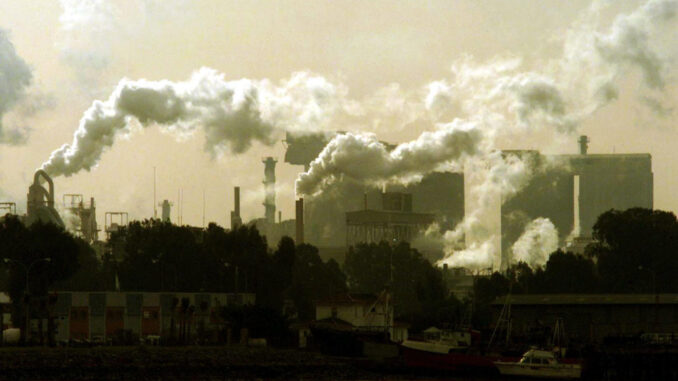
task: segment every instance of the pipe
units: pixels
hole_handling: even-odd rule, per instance
[[[49,188],[49,194],[47,195],[48,201],[48,206],[54,208],[54,185],[52,179],[44,170],[40,169],[35,172],[34,177],[34,184],[40,185],[39,178],[43,177],[48,184]]]
[[[296,201],[296,244],[299,245],[304,243],[304,200],[305,199],[301,198]]]
[[[240,188],[241,187],[238,186],[234,187],[234,213],[236,217],[240,217]]]

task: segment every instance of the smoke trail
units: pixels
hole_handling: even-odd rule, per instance
[[[112,51],[113,37],[119,33],[120,25],[115,19],[116,8],[106,0],[59,0],[63,13],[59,16],[60,25],[60,38],[56,45],[59,50],[61,60],[74,70],[77,82],[82,90],[87,94],[92,95],[98,91],[101,72],[109,66],[112,60]]]
[[[21,127],[17,128],[8,128],[3,124],[3,120],[6,113],[25,97],[27,89],[31,83],[32,79],[32,72],[29,66],[22,58],[18,56],[16,50],[11,42],[7,31],[0,29],[0,143],[16,144],[25,142],[29,129]]]
[[[427,132],[411,142],[400,145],[391,153],[373,137],[336,136],[311,165],[309,170],[297,178],[297,192],[305,194],[321,192],[344,176],[363,182],[407,182],[442,166],[465,169],[466,173],[480,172],[481,177],[471,193],[477,207],[452,231],[443,233],[448,256],[440,263],[486,267],[492,263],[486,261],[496,256],[496,233],[492,221],[498,205],[490,200],[506,200],[527,184],[533,172],[524,158],[509,159],[497,155],[497,139],[504,137],[549,130],[559,134],[573,134],[581,121],[616,98],[619,91],[617,84],[622,74],[634,69],[641,70],[644,87],[653,91],[661,91],[666,83],[665,62],[653,46],[657,30],[675,20],[677,0],[651,0],[630,14],[618,16],[606,34],[593,30],[598,4],[594,5],[585,19],[571,29],[560,58],[542,63],[543,72],[521,70],[522,62],[519,58],[497,59],[478,66],[471,57],[464,57],[452,65],[450,78],[433,82],[427,86],[428,93],[424,103],[433,120],[442,121],[454,119],[454,123],[437,125],[435,132]],[[450,145],[454,153],[442,154],[434,136],[441,138],[455,136],[459,131],[459,126],[468,126],[464,131],[474,135],[461,147]],[[415,163],[394,159],[399,147],[411,147]],[[465,250],[458,250],[459,240],[475,236]],[[666,112],[667,108],[653,102],[645,102],[656,110]],[[661,36],[669,42],[673,39]]]
[[[480,129],[474,123],[463,123],[458,119],[434,132],[425,132],[416,140],[398,145],[391,151],[372,134],[361,134],[347,133],[338,135],[330,141],[317,158],[311,163],[309,171],[300,175],[296,183],[297,192],[310,195],[321,191],[323,187],[327,186],[343,177],[366,184],[374,185],[391,181],[403,181],[435,170],[446,161],[457,160],[465,156],[474,154],[481,139]]]
[[[325,78],[307,73],[296,73],[277,87],[267,80],[256,81],[247,79],[227,81],[224,75],[212,69],[203,68],[193,73],[189,80],[183,82],[136,80],[122,79],[107,100],[94,102],[82,117],[72,143],[55,150],[42,166],[51,176],[72,175],[84,169],[89,170],[97,164],[104,150],[112,145],[118,135],[127,133],[129,123],[134,119],[145,127],[154,123],[179,135],[189,134],[201,127],[205,130],[205,149],[213,155],[229,152],[238,154],[246,151],[255,142],[271,145],[282,131],[309,131],[325,128],[334,114],[346,108],[345,90],[342,86],[333,84]]]
[[[676,52],[675,44],[676,32],[675,23],[678,12],[678,0],[649,0],[631,13],[617,16],[609,30],[605,33],[598,32],[596,22],[602,4],[595,1],[589,10],[571,29],[565,42],[563,57],[559,63],[562,79],[569,82],[569,90],[579,95],[579,106],[590,113],[616,99],[619,93],[618,82],[626,74],[638,69],[641,75],[641,85],[647,91],[656,93],[664,91],[668,79],[669,59],[666,52]],[[657,115],[661,117],[665,107],[656,107],[656,103],[648,104],[650,111],[658,111]],[[648,96],[641,94],[641,99]]]
[[[512,245],[513,258],[513,262],[525,262],[531,267],[543,266],[547,263],[549,257],[558,247],[558,231],[549,219],[540,217],[535,219],[528,224],[519,239]]]
[[[523,189],[533,176],[537,173],[546,171],[559,164],[548,162],[537,162],[535,155],[525,154],[506,154],[495,150],[482,159],[475,158],[466,163],[468,181],[473,184],[467,197],[469,203],[475,206],[454,229],[441,234],[444,249],[445,257],[436,264],[441,265],[446,264],[452,267],[465,267],[478,270],[493,266],[496,256],[499,251],[499,237],[497,232],[501,229],[496,213],[500,203],[509,199]]]
[[[121,41],[141,40],[162,27],[173,27],[178,20],[184,21],[192,15],[187,0],[135,0],[122,2],[107,0],[59,0],[62,11],[59,17],[60,27],[56,45],[61,61],[72,69],[76,83],[81,91],[90,98],[100,97],[102,89],[107,85],[102,82],[103,74],[113,64],[116,57],[114,48]]]

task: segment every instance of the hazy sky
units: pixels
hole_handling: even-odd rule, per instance
[[[25,196],[34,171],[62,144],[71,142],[81,116],[95,99],[107,99],[120,78],[183,81],[203,65],[220,71],[229,79],[268,79],[276,83],[299,71],[310,71],[344,85],[351,99],[384,98],[387,89],[423,99],[427,83],[450,77],[450,65],[469,55],[479,63],[499,57],[520,57],[529,68],[562,53],[564,35],[591,3],[587,1],[480,0],[404,1],[162,1],[144,0],[90,1],[89,7],[77,8],[79,1],[34,0],[20,1],[0,0],[0,28],[6,30],[19,56],[33,69],[33,81],[23,102],[37,105],[37,113],[26,116],[16,106],[5,115],[6,125],[27,125],[32,129],[24,145],[0,145],[0,195],[25,209]],[[270,147],[258,144],[241,155],[224,154],[213,159],[203,148],[206,140],[200,131],[179,141],[154,126],[143,129],[133,122],[132,133],[104,152],[98,167],[71,176],[54,178],[58,199],[65,193],[79,193],[96,198],[100,224],[106,211],[127,211],[134,220],[153,216],[153,167],[157,167],[157,198],[176,201],[178,189],[184,189],[183,223],[202,225],[203,190],[206,198],[206,219],[228,227],[234,186],[241,186],[244,219],[263,216],[263,156],[278,157],[278,207],[284,218],[293,218],[294,180],[302,168],[282,163],[284,148],[281,141]],[[675,64],[670,70],[662,102],[666,117],[650,113],[639,97],[641,91],[634,71],[620,81],[620,97],[585,121],[571,138],[555,139],[551,135],[504,137],[501,148],[538,148],[551,153],[576,153],[576,134],[590,135],[590,153],[650,152],[653,157],[656,208],[678,211],[676,150],[678,137],[673,109],[678,105]],[[348,128],[364,126],[384,140],[398,142],[412,139],[431,126],[414,122],[405,127],[383,115],[378,127],[368,116]],[[636,9],[643,1],[613,1],[600,15],[600,29],[608,28],[615,15]],[[666,51],[668,59],[676,58],[675,52]],[[70,7],[78,12],[64,12]]]

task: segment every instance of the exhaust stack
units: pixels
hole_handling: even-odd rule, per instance
[[[262,161],[265,165],[264,179],[263,183],[265,188],[265,200],[263,205],[265,206],[265,218],[267,222],[271,224],[275,223],[275,214],[276,210],[275,199],[276,194],[275,185],[275,168],[277,161],[272,157],[267,157]]]
[[[236,186],[234,189],[234,211],[231,211],[231,229],[235,229],[242,224],[242,220],[240,216],[240,187]]]
[[[305,199],[301,198],[296,201],[296,244],[298,245],[304,243],[304,200]]]

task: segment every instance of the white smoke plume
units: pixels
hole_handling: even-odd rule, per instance
[[[108,0],[59,0],[63,13],[59,16],[60,26],[60,37],[56,45],[59,50],[61,60],[73,69],[77,82],[85,93],[89,95],[95,94],[99,89],[101,72],[109,66],[112,60],[112,50],[113,38],[121,26],[116,19],[116,9]]]
[[[108,85],[105,81],[105,72],[114,62],[119,55],[115,50],[121,42],[140,41],[163,27],[176,27],[172,24],[184,21],[192,15],[188,0],[126,0],[122,1],[100,0],[59,0],[62,11],[59,17],[60,27],[55,46],[58,50],[61,61],[72,69],[76,85],[80,91],[91,99],[100,96],[103,91],[107,91]]]
[[[523,233],[513,245],[512,250],[513,255],[512,260],[513,263],[524,262],[533,268],[545,265],[549,257],[558,247],[558,232],[554,225],[549,219],[540,217],[533,220],[526,227]]]
[[[7,31],[0,29],[0,143],[16,144],[25,142],[30,129],[22,126],[16,127],[8,127],[3,122],[5,115],[14,107],[26,97],[27,89],[30,85],[33,77],[31,69],[28,65],[17,53],[10,39]]]
[[[448,161],[457,160],[465,156],[474,155],[482,138],[479,128],[473,123],[464,123],[459,120],[455,120],[436,131],[423,133],[417,140],[401,144],[390,150],[372,134],[361,134],[347,133],[338,135],[330,141],[316,159],[311,163],[309,171],[300,175],[296,184],[297,192],[312,195],[344,177],[366,184],[375,185],[412,178],[435,170]]]
[[[597,30],[597,20],[600,10],[605,7],[605,2],[594,2],[587,13],[572,27],[565,42],[563,58],[558,63],[563,81],[567,80],[570,91],[578,93],[579,106],[590,113],[616,99],[619,93],[618,83],[622,77],[637,70],[641,75],[641,87],[650,92],[661,93],[667,84],[670,65],[670,54],[678,51],[675,44],[676,32],[675,22],[678,14],[678,0],[649,0],[631,13],[617,16],[608,31],[604,33]],[[658,116],[666,109],[662,107],[657,108],[655,104],[648,104],[650,111],[659,111]],[[640,98],[648,96],[641,93]]]
[[[297,191],[303,195],[321,192],[343,177],[367,183],[384,182],[408,182],[442,167],[464,169],[467,176],[480,177],[470,193],[476,206],[454,230],[443,234],[447,243],[447,257],[438,263],[483,268],[490,266],[498,251],[496,225],[492,222],[498,206],[496,200],[505,201],[527,184],[533,172],[524,158],[503,157],[498,153],[497,138],[549,130],[556,134],[574,134],[581,121],[616,98],[619,91],[617,83],[622,75],[636,69],[640,70],[645,88],[661,92],[666,81],[665,62],[654,46],[658,30],[669,25],[673,27],[678,0],[651,0],[631,13],[618,17],[606,33],[597,32],[594,25],[599,4],[595,4],[583,20],[572,28],[565,42],[563,56],[540,64],[538,70],[522,70],[523,64],[519,58],[498,59],[479,65],[469,57],[464,57],[453,64],[450,78],[433,82],[427,86],[428,93],[424,102],[432,119],[439,122],[455,120],[451,123],[438,123],[434,132],[426,132],[412,142],[401,144],[391,152],[373,136],[345,134],[335,137],[310,166],[309,170],[297,178]],[[666,41],[674,41],[677,33],[675,28],[668,30],[673,37],[661,36]],[[473,137],[462,141],[455,139],[460,131]],[[406,146],[409,154],[405,160],[399,160],[399,154]],[[465,239],[468,243],[465,250],[459,250],[459,241]],[[654,109],[667,110],[654,104]]]
[[[122,79],[107,100],[94,102],[82,117],[71,144],[66,144],[52,153],[49,160],[41,165],[51,176],[72,175],[84,169],[89,170],[96,165],[105,149],[113,144],[117,135],[129,133],[129,124],[136,121],[144,127],[155,124],[180,136],[190,134],[198,128],[203,127],[206,136],[205,149],[215,155],[227,152],[238,154],[246,151],[255,142],[272,145],[283,131],[310,131],[323,129],[332,119],[332,115],[346,109],[345,88],[322,77],[302,72],[293,74],[291,78],[276,85],[267,80],[258,81],[246,79],[228,81],[223,74],[208,68],[203,68],[193,73],[189,80],[183,82],[138,80]]]
[[[505,154],[497,150],[488,154],[482,160],[477,158],[466,163],[467,182],[473,183],[466,201],[475,206],[453,230],[447,231],[442,234],[445,257],[437,263],[441,266],[445,264],[451,267],[465,267],[477,270],[482,270],[495,265],[496,255],[499,251],[499,236],[497,232],[500,228],[497,213],[498,208],[500,203],[511,198],[527,184],[534,174],[548,170],[554,163],[547,162],[537,164],[533,155]]]

